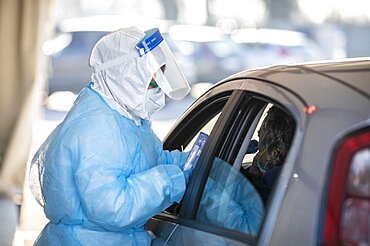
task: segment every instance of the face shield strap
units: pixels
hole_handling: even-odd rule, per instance
[[[101,64],[97,64],[93,66],[93,68],[94,72],[98,72],[100,71],[108,68],[114,66],[121,64],[128,60],[132,59],[136,57],[139,57],[139,54],[136,52],[132,52],[128,54],[117,58],[116,59],[110,60]]]

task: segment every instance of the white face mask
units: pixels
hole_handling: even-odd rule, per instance
[[[165,95],[163,91],[158,87],[156,88],[148,89],[146,99],[145,105],[147,114],[148,114],[148,117],[150,117],[161,109],[165,106]]]

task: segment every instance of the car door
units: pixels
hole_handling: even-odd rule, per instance
[[[188,109],[178,121],[164,141],[164,149],[174,150],[175,149],[189,151],[197,135],[201,130],[211,136],[211,131],[216,128],[216,124],[222,114],[228,114],[227,112],[233,108],[229,106],[225,107],[228,103],[231,104],[238,96],[237,88],[241,87],[241,81],[230,84],[221,86],[214,89],[206,95],[201,98]],[[154,234],[156,238],[153,242],[156,244],[160,244],[166,242],[180,222],[179,211],[180,213],[180,204],[174,204],[165,211],[151,219],[146,225],[146,228]],[[195,180],[194,174],[191,180]]]
[[[265,209],[263,205],[261,211],[261,202],[249,182],[240,172],[241,164],[247,156],[245,150],[251,139],[255,135],[257,126],[261,120],[265,108],[271,104],[276,105],[294,115],[295,121],[301,122],[302,115],[294,109],[301,106],[302,100],[273,84],[266,82],[242,79],[219,85],[207,93],[190,108],[178,122],[165,140],[164,145],[165,149],[188,149],[200,130],[210,134],[208,139],[195,168],[183,200],[180,204],[175,204],[162,213],[154,217],[145,227],[152,232],[156,238],[152,243],[181,245],[204,244],[209,243],[226,245],[255,244],[261,239],[266,240],[266,230],[260,229],[266,227],[266,222],[273,223],[273,219],[267,214],[272,210],[276,213],[277,207],[271,206]],[[259,221],[242,223],[240,228],[233,227],[233,222],[225,223],[230,217],[223,214],[231,214],[240,206],[231,199],[251,200],[259,204],[258,208],[251,212]],[[215,183],[214,187],[223,187],[224,191],[212,197],[209,189],[211,181]],[[209,211],[216,211],[213,222],[204,218],[208,216],[202,216],[200,212],[213,214]],[[217,202],[211,209],[204,209],[205,200]],[[301,134],[295,134],[295,143],[299,140]],[[249,223],[253,226],[244,226]],[[243,194],[242,198],[239,194]]]

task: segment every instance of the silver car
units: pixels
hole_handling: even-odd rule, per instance
[[[229,77],[215,85],[189,107],[164,140],[164,148],[190,150],[200,131],[209,135],[195,167],[183,199],[179,204],[175,204],[148,221],[145,227],[153,236],[153,245],[334,245],[339,244],[370,245],[370,59],[362,59],[270,67],[242,72]],[[276,123],[290,132],[287,138],[275,132],[270,138],[266,137],[268,129],[274,128]],[[267,127],[272,107],[285,117],[276,119]],[[278,169],[271,183],[267,182],[265,174]],[[258,151],[249,150],[253,140],[258,141]],[[283,144],[272,146],[281,137]],[[280,161],[272,161],[281,154]],[[266,151],[271,154],[261,159]]]

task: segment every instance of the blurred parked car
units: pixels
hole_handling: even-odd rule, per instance
[[[215,27],[206,26],[174,25],[169,21],[159,20],[152,21],[141,19],[133,19],[114,16],[99,16],[95,17],[91,17],[67,19],[58,25],[58,30],[54,38],[43,45],[44,53],[50,57],[50,63],[48,89],[49,94],[58,91],[70,91],[77,94],[90,80],[92,70],[88,65],[88,60],[91,50],[96,42],[105,34],[123,27],[135,26],[145,31],[150,28],[159,27],[190,84],[198,82],[211,82],[213,83],[246,67],[237,46],[228,38],[224,35]]]
[[[98,40],[108,32],[102,31],[72,31],[68,32],[59,33],[55,39],[45,44],[55,47],[55,44],[59,42],[63,42],[63,48],[55,53],[50,54],[49,64],[48,93],[51,94],[58,91],[70,91],[76,94],[91,80],[92,68],[90,68],[88,64],[90,53],[93,47]]]
[[[263,28],[259,29],[249,28],[235,30],[231,35],[231,39],[242,47],[244,57],[249,68],[253,68],[262,66],[271,65],[283,64],[297,62],[302,62],[320,60],[324,58],[324,54],[322,50],[316,42],[308,37],[307,35],[301,32],[287,30]]]
[[[123,27],[128,27],[135,26],[143,30],[158,27],[162,30],[167,30],[171,23],[170,21],[145,19],[141,16],[136,17],[108,16],[93,16],[91,17],[73,18],[65,20],[58,24],[56,33],[54,38],[44,43],[43,48],[44,53],[49,57],[49,69],[48,94],[58,91],[70,91],[76,94],[88,83],[91,81],[92,68],[89,67],[88,63],[91,50],[97,41],[103,36],[110,32]]]
[[[246,63],[240,48],[230,39],[228,35],[223,34],[219,29],[213,26],[191,25],[174,25],[169,28],[168,34],[173,41],[173,45],[181,54],[192,62],[196,74],[190,79],[190,83],[201,82],[208,82],[215,83],[223,78],[224,78],[246,68]],[[180,62],[181,64],[181,58],[179,58]]]
[[[352,245],[370,245],[370,82],[370,59],[351,60],[276,66],[242,72],[228,78],[215,85],[195,102],[180,118],[165,139],[164,144],[165,149],[182,149],[189,150],[200,131],[207,133],[209,137],[200,156],[181,204],[173,205],[147,222],[146,227],[154,236],[153,245]],[[252,221],[259,218],[251,214],[249,207],[255,206],[249,201],[259,194],[255,191],[241,197],[244,191],[256,184],[243,175],[256,154],[248,154],[247,150],[251,139],[257,139],[262,134],[260,126],[266,111],[272,105],[294,118],[294,135],[281,170],[264,207],[263,217],[256,233],[248,233],[246,221]],[[207,193],[213,191],[206,188],[210,183],[216,187],[220,195],[211,197]],[[244,212],[234,216],[239,204]],[[219,167],[220,160],[224,163],[221,173]]]

